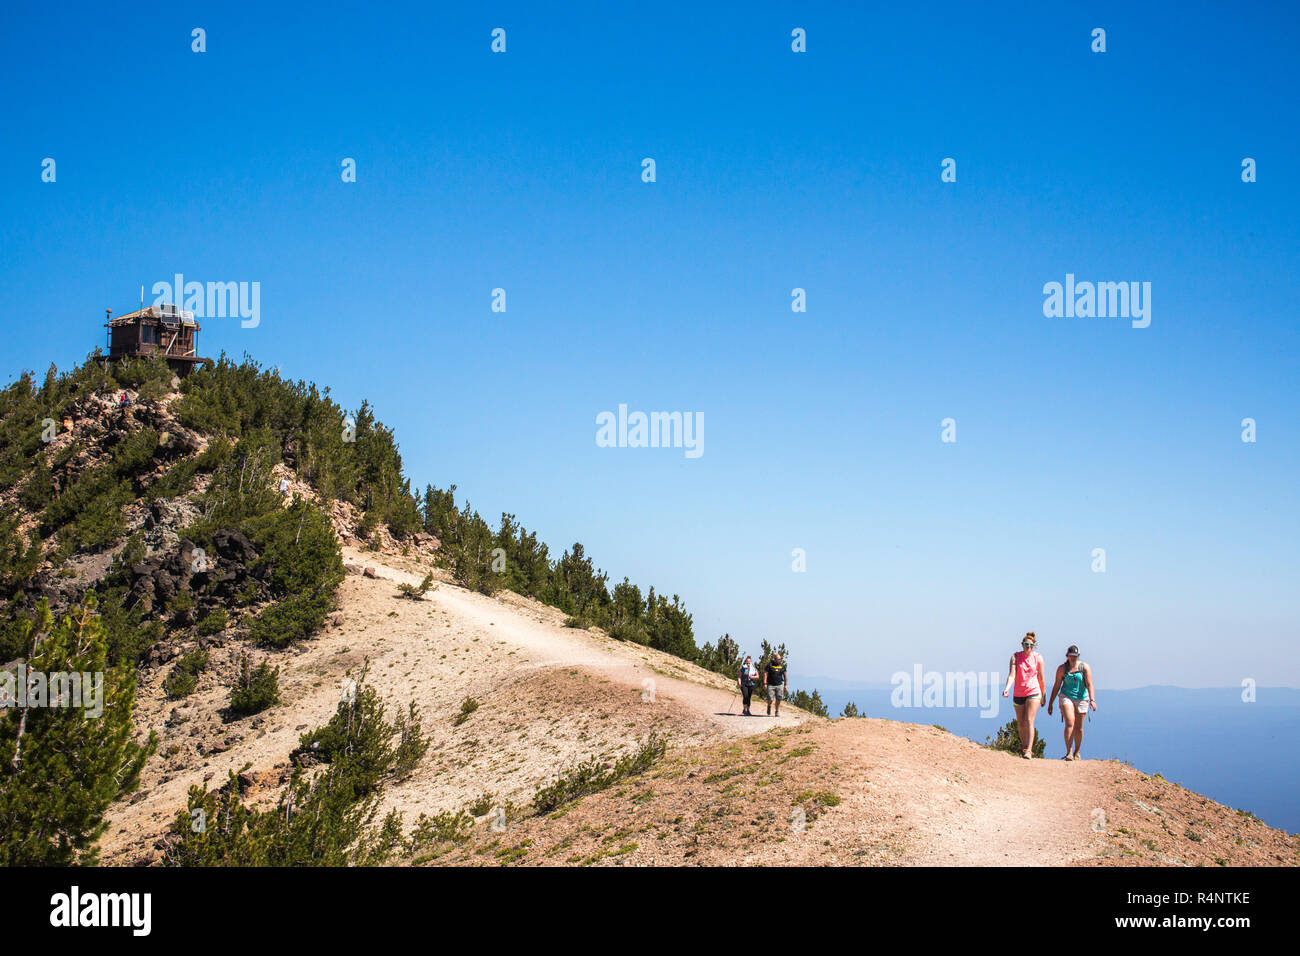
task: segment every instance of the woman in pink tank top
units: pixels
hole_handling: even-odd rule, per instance
[[[1031,759],[1035,738],[1034,720],[1043,700],[1045,681],[1044,660],[1037,651],[1035,634],[1031,630],[1022,640],[1022,650],[1012,656],[1003,696],[1009,696],[1014,685],[1014,703],[1020,738],[1023,749],[1022,758]]]

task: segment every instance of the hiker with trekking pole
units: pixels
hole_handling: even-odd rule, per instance
[[[750,710],[752,693],[759,676],[758,670],[754,664],[751,656],[747,655],[741,665],[737,681],[740,691],[743,696],[743,703],[742,716],[752,716]]]

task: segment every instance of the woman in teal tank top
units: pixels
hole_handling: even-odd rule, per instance
[[[1052,713],[1053,701],[1059,700],[1064,725],[1065,754],[1062,759],[1068,761],[1080,759],[1084,722],[1089,708],[1097,710],[1096,697],[1090,666],[1079,660],[1079,650],[1076,644],[1067,649],[1066,660],[1057,670],[1054,688],[1048,698],[1048,714]]]

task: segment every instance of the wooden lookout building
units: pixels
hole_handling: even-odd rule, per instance
[[[113,318],[110,310],[105,325],[108,331],[108,357],[110,361],[129,356],[143,357],[162,356],[175,372],[183,376],[189,373],[195,365],[206,360],[197,354],[197,334],[200,329],[192,313],[170,304],[161,304],[142,308],[134,312]]]

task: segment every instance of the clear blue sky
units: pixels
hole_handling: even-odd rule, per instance
[[[1297,344],[1300,212],[1295,193],[1298,15],[1290,4],[1033,4],[946,6],[739,3],[722,5],[348,4],[321,2],[290,11],[262,4],[32,5],[8,8],[0,40],[3,377],[75,363],[103,339],[103,310],[134,308],[142,285],[170,279],[261,282],[261,326],[204,320],[202,352],[248,353],[288,375],[327,384],[349,408],[368,398],[397,433],[413,481],[457,485],[489,520],[509,509],[557,550],[579,539],[610,574],[684,597],[701,643],[729,630],[749,650],[763,637],[791,645],[794,673],[886,682],[895,670],[1001,669],[1025,629],[1037,630],[1050,662],[1077,641],[1106,686],[1300,684]],[[706,453],[595,447],[595,416],[618,407],[703,412]],[[1077,278],[1152,283],[1152,325],[1135,330],[1123,319],[1043,317],[1043,284]],[[958,182],[940,183],[942,158],[956,158]],[[507,53],[489,51],[492,28],[507,29]],[[790,52],[792,28],[807,30],[808,53]],[[1258,183],[1241,182],[1242,158],[1258,160]],[[1090,52],[1092,28],[1107,29],[1107,53]],[[808,312],[791,313],[792,288],[807,289]],[[490,311],[492,288],[507,289],[507,313]],[[1258,421],[1258,442],[1240,441],[1242,418]],[[807,573],[791,572],[792,548],[807,549]],[[1107,573],[1090,571],[1092,548],[1106,548]],[[358,182],[341,182],[342,158],[356,158]],[[206,29],[207,53],[191,53],[192,28]],[[642,158],[656,159],[658,182],[641,182]],[[939,441],[945,417],[957,420],[957,443]],[[43,158],[57,160],[57,182],[41,182]]]

